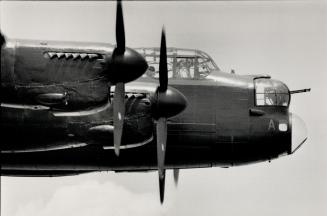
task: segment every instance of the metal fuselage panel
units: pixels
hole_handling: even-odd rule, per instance
[[[278,123],[285,120],[289,126],[289,115],[287,107],[255,107],[253,77],[216,72],[202,80],[169,80],[170,85],[184,94],[188,101],[188,106],[181,114],[168,120],[168,137],[166,157],[166,168],[186,168],[220,166],[229,166],[269,160],[287,152],[289,148],[291,131],[282,132],[278,131]],[[32,110],[1,107],[1,129],[6,135],[1,139],[7,144],[0,144],[12,149],[28,145],[72,145],[76,143],[87,143],[83,147],[49,151],[22,153],[2,153],[2,171],[11,175],[28,175],[40,175],[43,169],[47,175],[59,173],[80,172],[103,170],[132,171],[157,169],[156,146],[155,141],[136,148],[123,149],[120,156],[116,157],[113,150],[104,150],[101,144],[106,145],[110,140],[90,140],[86,135],[89,128],[99,125],[112,125],[112,108],[110,100],[102,110],[88,113],[84,116],[54,116],[55,109]],[[78,107],[85,110],[108,99],[109,92],[105,80],[101,78],[101,70],[95,69],[91,60],[82,67],[78,66],[71,57],[63,60],[56,58],[55,62],[47,58],[49,48],[32,45],[29,52],[26,44],[20,49],[8,46],[2,50],[1,59],[2,78],[6,81],[1,83],[2,99],[6,102],[25,104],[33,103],[33,95],[43,93],[50,93],[59,89],[67,91],[70,96],[67,111],[73,110]],[[148,78],[142,78],[127,85],[127,89],[138,89],[131,91],[135,94],[144,94],[139,100],[133,99],[127,106],[126,125],[124,129],[123,140],[130,143],[135,138],[152,134],[153,123],[150,110],[146,100],[149,95],[154,92],[158,81]],[[90,53],[104,53],[105,48],[100,49],[101,45],[95,48],[86,48],[75,50],[69,50],[62,45],[57,45],[56,51]],[[262,116],[254,116],[249,113],[252,108],[259,109],[266,113]],[[101,83],[94,83],[95,79]],[[86,86],[79,85],[86,82]]]
[[[103,56],[112,54],[113,46],[109,44],[64,43],[62,42],[47,42],[23,40],[17,41],[8,41],[1,51],[1,101],[11,103],[37,104],[36,96],[45,93],[58,93],[67,94],[67,103],[63,104],[58,104],[57,108],[70,110],[86,108],[97,105],[104,102],[108,97],[108,83],[103,73]]]

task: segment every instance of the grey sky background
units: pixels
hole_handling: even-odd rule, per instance
[[[286,83],[290,89],[312,88],[312,93],[293,95],[291,103],[291,111],[302,117],[307,124],[309,135],[308,141],[294,155],[280,158],[269,163],[263,163],[227,169],[216,168],[185,170],[181,170],[178,189],[174,187],[172,173],[168,172],[165,204],[160,207],[159,200],[157,173],[124,173],[120,174],[105,172],[70,177],[48,178],[23,178],[1,177],[1,216],[110,215],[229,215],[327,215],[327,134],[327,96],[327,1],[282,1],[251,1],[231,2],[124,2],[125,29],[127,45],[131,47],[150,46],[159,46],[161,28],[164,23],[166,27],[168,46],[199,49],[208,53],[222,70],[229,71],[233,68],[240,74],[259,74],[266,73]],[[115,43],[115,2],[0,2],[0,29],[8,38],[104,42]]]

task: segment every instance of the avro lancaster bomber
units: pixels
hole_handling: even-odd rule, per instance
[[[116,45],[104,43],[87,43],[27,40],[16,40],[2,37],[1,42],[1,174],[7,176],[57,176],[72,175],[97,171],[137,172],[158,170],[161,202],[164,198],[165,169],[173,169],[176,181],[179,169],[207,167],[228,167],[270,160],[294,153],[306,140],[305,123],[296,115],[289,112],[291,94],[308,91],[308,89],[290,91],[285,84],[266,75],[242,75],[222,72],[209,55],[199,50],[167,48],[165,31],[162,32],[161,46],[157,48],[137,48],[133,49],[125,47],[125,38],[122,5],[118,0],[116,23]]]

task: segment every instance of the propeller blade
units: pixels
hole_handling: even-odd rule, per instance
[[[114,123],[114,143],[115,153],[118,157],[119,155],[120,147],[123,129],[124,120],[125,112],[125,88],[124,83],[121,82],[116,84],[115,89],[113,105],[113,111],[114,117],[113,115]]]
[[[159,91],[163,92],[167,90],[168,82],[168,77],[167,60],[166,41],[165,30],[163,26],[161,40],[160,54],[159,73]]]
[[[165,191],[165,170],[163,170],[163,178],[159,178],[159,182],[160,196],[160,200],[161,204],[163,204]]]
[[[173,172],[174,179],[175,185],[176,187],[178,185],[179,175],[179,169],[174,169]]]
[[[158,168],[159,178],[160,194],[160,198],[162,204],[163,202],[164,195],[165,175],[165,167],[164,169],[165,159],[166,146],[167,136],[167,125],[166,118],[159,118],[157,122],[156,128],[157,140],[157,152]]]
[[[121,0],[118,0],[117,3],[116,21],[116,40],[117,46],[115,50],[115,52],[119,55],[123,54],[125,51],[125,37],[124,22],[122,6]]]
[[[157,153],[158,165],[159,177],[162,178],[163,178],[164,165],[165,159],[166,146],[167,136],[167,127],[166,118],[159,118],[157,122],[156,128],[157,138]]]

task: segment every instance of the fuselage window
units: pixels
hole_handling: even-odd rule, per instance
[[[289,106],[290,95],[289,92],[288,88],[281,82],[280,81],[263,78],[259,79],[255,79],[255,89],[256,105],[259,106],[285,106],[285,107]]]

